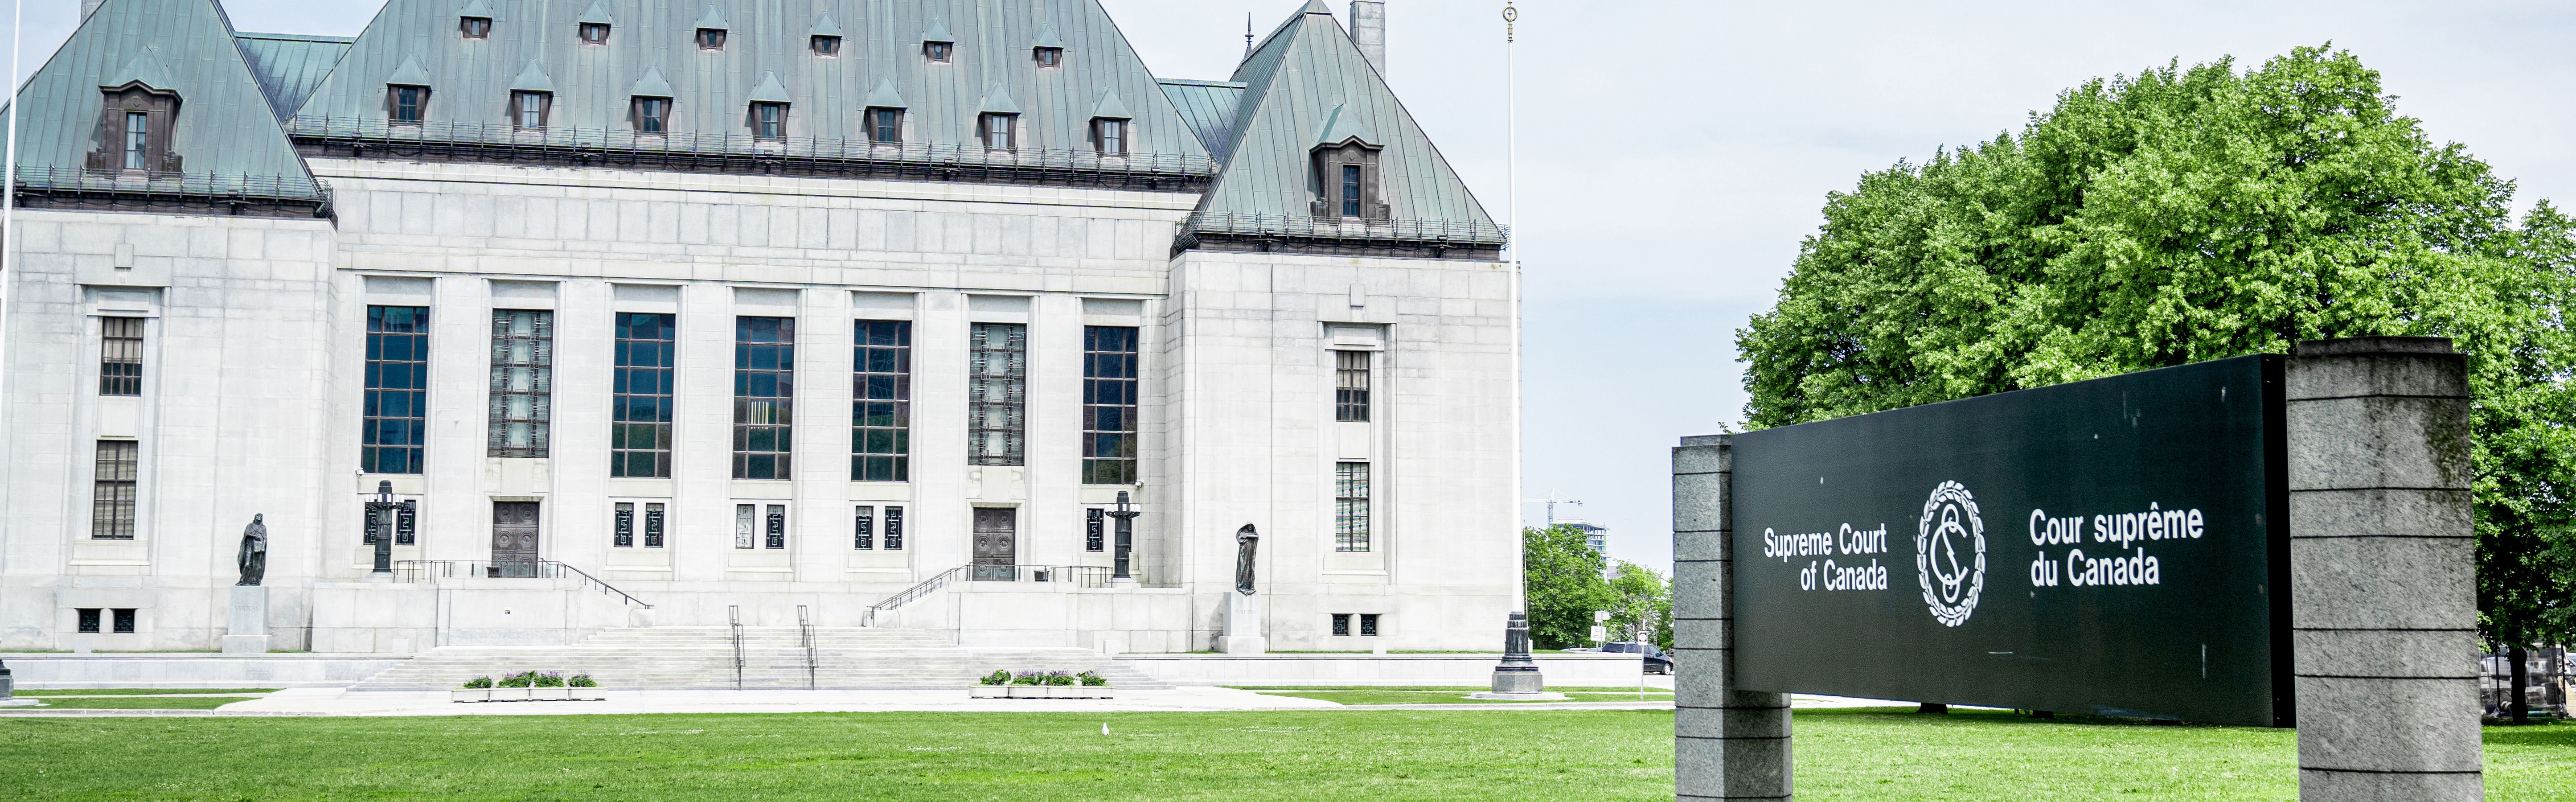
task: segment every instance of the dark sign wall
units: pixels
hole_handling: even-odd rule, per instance
[[[2287,542],[2281,357],[2251,356],[1736,435],[1733,439],[1734,662],[1740,688],[2276,727],[2291,724],[2285,587]]]

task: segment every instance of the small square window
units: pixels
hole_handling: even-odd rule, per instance
[[[669,98],[647,97],[634,97],[633,102],[634,128],[637,134],[665,134],[667,130],[671,102]]]
[[[550,109],[551,93],[535,91],[517,91],[512,93],[512,119],[516,130],[542,130],[546,128]]]
[[[1379,628],[1380,614],[1360,614],[1360,636],[1379,636]]]
[[[1093,121],[1094,142],[1099,155],[1114,156],[1127,155],[1129,120],[1110,118],[1098,118]]]
[[[609,39],[611,26],[606,23],[580,23],[579,28],[579,37],[583,43],[591,45],[605,45]]]
[[[113,625],[112,632],[119,634],[133,634],[136,630],[137,610],[132,608],[114,608],[113,613]]]
[[[625,502],[615,503],[612,525],[613,540],[612,546],[618,548],[632,548],[636,542],[634,538],[636,522],[634,504]]]
[[[1038,66],[1042,68],[1054,68],[1062,66],[1064,48],[1052,47],[1036,47],[1034,51],[1034,58]]]
[[[666,518],[665,503],[646,503],[644,515],[644,529],[645,535],[644,548],[663,548],[665,544],[665,522]]]
[[[870,506],[857,506],[854,513],[854,548],[860,550],[874,550],[876,541],[875,507]]]
[[[460,18],[460,35],[466,39],[489,39],[493,19],[487,17],[465,16]]]
[[[945,63],[951,61],[954,47],[953,43],[945,42],[930,41],[924,43],[924,54],[929,61],[937,63]]]
[[[753,103],[754,130],[755,138],[763,140],[781,140],[785,139],[788,105],[783,103],[764,103]]]
[[[98,608],[78,608],[77,633],[92,634],[100,633],[102,629],[102,609]]]
[[[904,113],[902,109],[878,107],[867,109],[869,139],[874,144],[899,144],[903,141],[902,134],[902,121]]]
[[[1352,614],[1331,614],[1331,634],[1335,636],[1351,636]]]
[[[989,113],[982,115],[980,128],[984,145],[990,150],[1010,150],[1015,148],[1016,114]]]
[[[840,53],[842,42],[842,37],[833,35],[813,35],[811,39],[811,48],[813,53],[820,57],[837,57]]]
[[[724,50],[728,31],[723,29],[709,28],[699,28],[696,32],[696,43],[701,50],[720,51]]]
[[[884,509],[884,533],[883,542],[885,550],[902,550],[904,545],[904,507],[889,506]]]
[[[392,86],[390,90],[390,121],[395,124],[417,125],[423,123],[426,101],[430,91],[427,87],[413,86]]]

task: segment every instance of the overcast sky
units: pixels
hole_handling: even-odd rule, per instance
[[[1814,230],[1825,193],[1851,187],[1860,173],[2017,129],[2059,91],[2093,77],[2133,73],[2177,59],[2186,65],[2232,55],[2247,66],[2303,45],[2329,43],[2356,52],[2436,141],[2458,141],[2522,187],[2518,200],[2576,201],[2576,103],[2576,6],[2562,2],[2174,0],[2165,3],[1619,0],[1530,0],[1520,3],[1521,245],[1527,269],[1527,498],[1558,492],[1587,504],[1558,511],[1611,527],[1612,556],[1663,568],[1669,565],[1667,450],[1678,436],[1711,432],[1740,417],[1742,402],[1732,332],[1768,306],[1803,237]],[[1415,115],[1498,217],[1506,206],[1505,65],[1499,0],[1390,0],[1390,80]],[[1304,0],[1101,0],[1154,71],[1165,77],[1224,79],[1242,54],[1246,12],[1265,34]],[[242,31],[355,35],[381,3],[368,0],[229,0],[230,17]],[[68,35],[79,0],[27,0],[21,64],[32,70]]]

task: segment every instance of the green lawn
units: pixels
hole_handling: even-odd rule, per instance
[[[941,713],[391,718],[0,719],[0,788],[24,799],[308,799],[452,797],[470,799],[1318,800],[1507,799],[1670,800],[1672,716],[1667,711],[1316,711],[1229,713]],[[2022,718],[1999,712],[1928,716],[1884,710],[1816,710],[1797,713],[1797,791],[1802,800],[2291,799],[2295,793],[2293,734],[2287,731]],[[2491,800],[2576,800],[2576,725],[2488,730]]]
[[[254,696],[216,696],[212,697],[192,696],[177,697],[148,695],[77,697],[44,697],[44,709],[172,709],[211,710],[226,704],[259,698]]]
[[[222,689],[153,689],[131,688],[109,688],[105,689],[73,689],[17,690],[14,695],[20,697],[101,696],[199,694],[259,694],[274,693],[277,689],[244,688]]]
[[[1487,689],[1395,690],[1353,689],[1286,690],[1261,690],[1262,694],[1323,700],[1348,705],[1415,704],[1532,704],[1537,702],[1473,699],[1467,695]],[[1571,699],[1550,701],[1670,701],[1674,698],[1668,690],[1652,689],[1642,697],[1634,690],[1620,691],[1562,691]]]

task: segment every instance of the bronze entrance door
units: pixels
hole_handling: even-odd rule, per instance
[[[974,508],[973,532],[974,540],[973,563],[973,578],[977,580],[1013,581],[1016,561],[1016,508]]]
[[[539,502],[508,502],[494,502],[491,564],[487,577],[535,577],[539,575]]]

